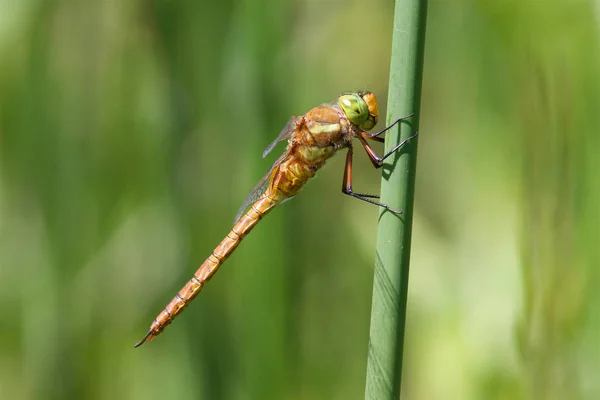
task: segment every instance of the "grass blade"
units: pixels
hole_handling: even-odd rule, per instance
[[[414,138],[384,164],[381,194],[381,201],[394,209],[402,209],[404,214],[398,217],[388,212],[382,212],[379,223],[371,318],[365,399],[370,400],[399,399],[400,390],[409,266],[417,143]],[[396,0],[394,20],[387,121],[391,122],[399,117],[414,113],[414,117],[388,132],[385,145],[387,152],[418,129],[427,0]]]

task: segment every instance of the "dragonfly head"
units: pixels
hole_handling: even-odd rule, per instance
[[[378,104],[374,94],[371,92],[366,92],[364,93],[350,93],[342,94],[338,99],[338,103],[352,124],[353,124],[364,130],[369,130],[373,128],[377,122],[378,118]]]
[[[375,96],[372,92],[365,92],[361,93],[361,97],[366,104],[368,109],[369,115],[365,124],[363,124],[362,129],[366,130],[370,130],[377,124],[378,120],[378,104],[377,100]]]

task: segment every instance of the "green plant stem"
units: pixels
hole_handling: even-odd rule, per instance
[[[403,147],[384,165],[380,200],[394,209],[401,209],[405,213],[399,217],[387,212],[381,212],[378,233],[370,331],[365,398],[369,400],[400,399],[400,393],[410,252],[417,145],[418,140],[414,139]],[[413,117],[387,133],[385,147],[387,151],[418,130],[427,0],[396,0],[394,20],[387,120],[388,124],[399,117],[414,113]]]

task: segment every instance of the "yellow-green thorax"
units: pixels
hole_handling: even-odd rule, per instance
[[[296,124],[297,132],[296,143],[302,145],[296,148],[303,162],[310,164],[320,164],[330,157],[339,149],[349,146],[357,131],[364,131],[372,129],[378,121],[378,104],[374,94],[370,92],[363,93],[346,93],[339,96],[336,104],[328,104],[315,107],[304,115]]]

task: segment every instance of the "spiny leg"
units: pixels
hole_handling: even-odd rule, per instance
[[[403,117],[399,118],[391,124],[382,130],[378,132],[370,134],[365,133],[365,137],[376,141],[382,142],[385,140],[384,139],[377,137],[384,133],[390,129],[398,123],[413,116],[414,114],[412,113],[408,115]]]
[[[343,193],[351,196],[358,199],[381,207],[397,215],[403,214],[401,213],[403,212],[395,210],[384,204],[371,199],[375,198],[379,199],[379,196],[373,195],[354,193],[352,187],[352,162],[353,148],[349,146],[347,154],[344,174],[342,190]]]
[[[379,168],[383,165],[383,161],[398,150],[405,144],[410,140],[417,136],[418,132],[411,136],[403,140],[396,146],[382,157],[378,157],[373,149],[369,145],[364,138],[368,138],[369,135],[363,132],[357,137],[365,149],[371,161],[375,168]]]

